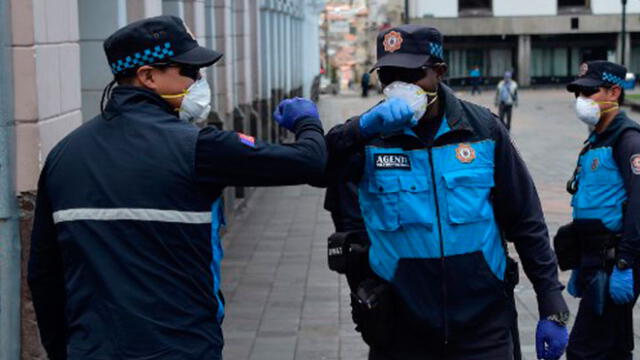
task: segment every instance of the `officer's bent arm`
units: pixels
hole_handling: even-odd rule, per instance
[[[538,195],[535,186],[526,166],[514,146],[505,128],[496,117],[493,137],[496,141],[495,158],[495,186],[493,194],[496,218],[507,240],[514,243],[527,276],[532,282],[537,295],[540,318],[545,318],[550,315],[568,311],[568,308],[562,296],[563,285],[558,280],[557,260],[551,248],[547,229]]]
[[[624,182],[628,197],[626,208],[624,215],[623,234],[617,249],[617,259],[623,259],[632,266],[637,265],[638,257],[640,254],[640,132],[633,130],[627,130],[620,138],[614,148],[614,158],[620,170]]]
[[[196,175],[198,182],[204,185],[233,186],[268,186],[289,185],[309,183],[314,184],[322,178],[326,165],[327,152],[323,134],[323,129],[319,119],[307,118],[298,122],[294,130],[296,137],[296,142],[289,144],[271,144],[257,140],[248,139],[233,131],[221,131],[209,127],[201,130],[196,147]]]
[[[326,142],[328,150],[328,162],[325,177],[326,186],[332,186],[341,183],[345,181],[346,172],[351,173],[348,180],[358,182],[362,164],[358,169],[358,164],[354,164],[354,159],[358,159],[358,154],[361,154],[365,144],[369,139],[362,135],[360,131],[359,120],[358,116],[347,120],[344,124],[340,124],[333,127],[326,136]]]
[[[54,224],[52,207],[47,194],[46,181],[46,172],[48,167],[45,165],[39,181],[31,243],[27,280],[32,294],[32,298],[42,343],[50,359],[55,360],[66,359],[67,327],[65,312],[66,297],[62,256],[58,247],[56,229]]]

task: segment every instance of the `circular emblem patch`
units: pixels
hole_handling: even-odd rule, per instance
[[[463,163],[469,163],[473,162],[476,157],[476,154],[474,149],[468,144],[460,144],[458,148],[456,150],[456,156],[459,161]]]
[[[582,63],[580,66],[578,76],[580,77],[585,76],[589,69],[587,63]]]
[[[640,175],[640,154],[636,154],[631,157],[631,166],[632,172],[636,175]]]
[[[383,46],[385,51],[388,52],[392,53],[400,49],[403,42],[403,39],[401,34],[395,31],[390,32],[384,36]]]
[[[600,163],[598,158],[594,158],[592,163],[591,166],[591,170],[593,171],[597,170],[598,166],[599,168]]]

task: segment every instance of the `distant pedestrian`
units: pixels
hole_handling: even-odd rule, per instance
[[[471,93],[472,95],[476,94],[474,93],[481,94],[480,83],[481,85],[481,77],[482,75],[479,66],[475,65],[469,74],[471,79],[472,90]]]
[[[508,70],[504,75],[504,79],[498,83],[495,99],[495,104],[499,111],[499,118],[504,123],[508,130],[511,130],[512,110],[515,105],[517,108],[518,100],[518,87],[517,82],[512,79],[512,73]]]
[[[361,81],[362,93],[362,97],[368,97],[368,94],[370,86],[370,76],[369,72],[365,72],[362,76]]]

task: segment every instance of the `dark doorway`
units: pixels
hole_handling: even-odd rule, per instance
[[[558,0],[558,6],[559,8],[568,7],[589,7],[589,0]]]
[[[492,13],[492,0],[459,0],[459,16],[490,16]]]

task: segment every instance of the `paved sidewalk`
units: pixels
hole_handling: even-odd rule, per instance
[[[305,186],[261,189],[257,191],[246,208],[234,220],[233,229],[224,237],[225,257],[222,264],[222,286],[227,302],[227,312],[223,327],[226,341],[224,356],[227,360],[255,359],[260,360],[303,360],[328,359],[365,360],[368,351],[351,321],[348,288],[344,279],[328,270],[326,259],[326,239],[334,231],[329,215],[323,208],[324,190]],[[569,195],[563,189],[575,165],[575,158],[587,130],[574,117],[571,96],[565,92],[553,90],[531,90],[521,92],[521,106],[514,110],[513,135],[519,149],[528,164],[539,190],[551,234],[570,219]],[[532,287],[523,273],[517,291],[521,337],[525,359],[535,359],[534,334],[537,321],[537,307]],[[319,109],[326,129],[374,105],[381,98],[373,97],[364,100],[352,93],[336,97],[322,96]],[[466,93],[460,96],[485,105],[491,105],[493,92],[471,98]],[[636,347],[640,347],[640,319],[636,318]],[[576,301],[567,297],[572,309],[576,309]],[[566,282],[569,274],[562,274],[561,279]],[[635,314],[640,315],[640,305]]]

